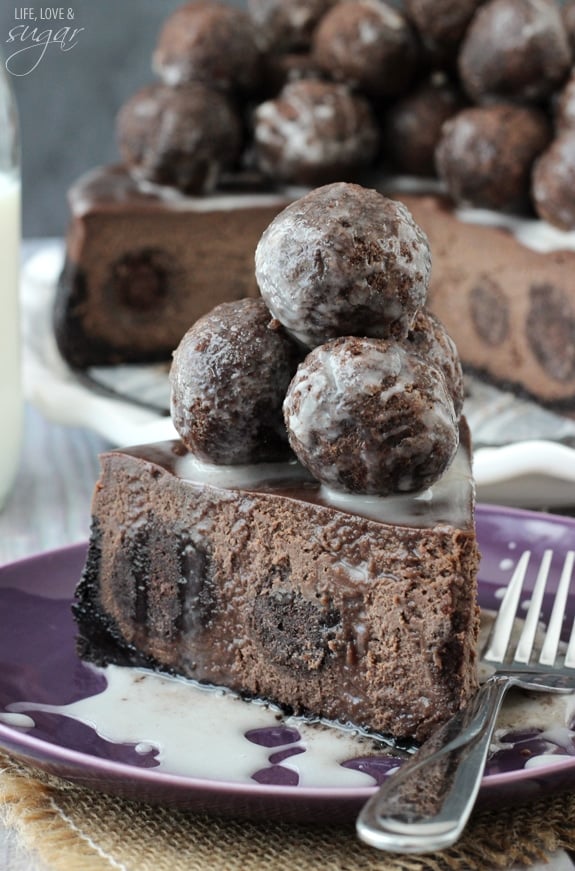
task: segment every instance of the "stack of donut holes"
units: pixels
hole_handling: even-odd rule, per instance
[[[385,496],[423,491],[440,478],[452,461],[458,446],[459,421],[463,403],[463,380],[456,348],[440,322],[425,309],[431,262],[427,238],[402,204],[355,183],[337,182],[314,189],[284,209],[265,230],[256,250],[256,276],[262,297],[221,304],[190,327],[175,351],[170,374],[172,420],[187,449],[202,461],[226,466],[290,460],[295,455],[314,477],[328,488],[349,493]]]
[[[215,0],[193,0],[171,14],[160,33],[151,64],[159,79],[130,98],[117,115],[117,136],[122,159],[137,178],[199,196],[225,187],[231,174],[270,182],[312,186],[338,181],[362,181],[368,167],[418,176],[438,175],[456,204],[536,215],[564,230],[575,230],[575,76],[572,72],[575,35],[575,0],[404,0],[400,7],[389,0],[247,0],[246,11]]]

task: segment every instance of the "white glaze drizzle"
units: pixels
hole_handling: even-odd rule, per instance
[[[495,227],[509,231],[522,245],[538,253],[550,253],[558,251],[575,251],[575,231],[563,231],[542,220],[515,216],[483,209],[462,208],[455,211],[456,216],[462,221],[471,224]]]
[[[466,521],[473,485],[466,452],[461,446],[446,472],[432,487],[419,493],[384,497],[347,493],[323,486],[319,490],[320,501],[327,505],[340,510],[383,522],[406,523],[416,527],[428,527],[436,507],[442,522],[461,525]],[[207,485],[229,489],[254,490],[263,484],[270,485],[291,481],[295,484],[305,481],[311,482],[315,480],[308,471],[296,461],[291,462],[228,466],[205,463],[190,453],[178,458],[175,469],[176,476],[197,485]],[[453,498],[455,494],[460,494],[460,499]]]
[[[18,729],[26,729],[33,728],[35,724],[33,719],[25,714],[5,712],[0,712],[0,723]]]
[[[159,771],[185,776],[237,782],[250,782],[253,774],[269,765],[269,757],[288,748],[301,747],[305,751],[283,761],[281,765],[298,772],[300,785],[306,787],[365,786],[373,782],[369,775],[339,765],[343,761],[373,752],[374,742],[351,730],[309,722],[297,717],[283,717],[277,707],[259,702],[247,702],[228,691],[201,686],[193,682],[158,674],[142,669],[110,666],[97,670],[105,675],[108,685],[102,692],[67,705],[50,705],[26,701],[8,705],[9,717],[21,716],[22,712],[47,712],[72,718],[92,727],[99,736],[110,742],[134,745],[140,754],[150,748],[156,750]],[[245,733],[252,729],[275,728],[280,725],[297,729],[302,740],[279,746],[265,747],[247,740]],[[29,715],[24,722],[11,724],[27,728],[34,724]]]
[[[274,192],[250,193],[232,193],[218,192],[205,196],[187,196],[174,187],[157,185],[147,180],[137,179],[137,186],[141,192],[158,198],[166,206],[176,211],[202,213],[216,211],[231,211],[241,209],[282,207],[302,196],[307,191],[297,187],[287,187]],[[106,168],[98,167],[83,174],[70,190],[70,198],[73,214],[80,215],[91,212],[94,197],[91,189],[91,185],[97,185],[100,179],[106,176]],[[132,197],[129,192],[127,198]],[[118,203],[123,202],[120,197]]]
[[[252,489],[265,482],[314,480],[310,473],[296,460],[284,462],[270,463],[258,463],[242,465],[221,465],[209,463],[201,460],[191,453],[177,459],[176,471],[177,476],[192,483],[216,486],[227,488]]]
[[[408,523],[413,526],[424,525],[425,519],[419,520],[417,515],[421,513],[425,516],[427,506],[431,508],[434,503],[445,505],[444,520],[455,525],[460,525],[465,521],[467,501],[456,502],[448,498],[455,492],[460,492],[461,482],[466,482],[472,487],[465,453],[460,449],[449,467],[440,480],[431,487],[416,494],[384,497],[348,493],[321,486],[321,499],[335,508],[383,522]]]
[[[284,716],[276,707],[258,701],[246,702],[229,691],[201,686],[193,682],[154,673],[147,670],[110,666],[105,669],[95,669],[106,676],[107,687],[98,694],[67,705],[49,705],[28,701],[9,704],[0,716],[0,722],[15,728],[26,730],[34,726],[33,712],[47,712],[68,717],[90,726],[101,737],[109,742],[132,745],[137,753],[155,752],[158,772],[210,780],[252,783],[255,772],[270,766],[270,757],[287,749],[304,750],[281,761],[282,767],[295,771],[299,777],[299,785],[308,788],[362,787],[372,785],[372,778],[366,773],[342,767],[341,762],[358,757],[381,754],[383,746],[356,731],[323,722],[314,723],[301,718]],[[500,713],[491,749],[495,751],[511,746],[502,739],[511,731],[538,728],[543,730],[539,737],[549,742],[549,751],[529,761],[525,767],[535,767],[574,758],[557,753],[557,746],[566,746],[575,735],[568,727],[575,712],[575,697],[540,693],[517,693],[508,696]],[[280,727],[297,729],[301,739],[268,748],[249,741],[244,734],[253,729]],[[488,631],[490,615],[483,622],[482,632]]]

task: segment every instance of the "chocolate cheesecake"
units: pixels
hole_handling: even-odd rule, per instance
[[[197,460],[177,441],[103,454],[101,478],[94,494],[92,531],[88,559],[74,607],[81,657],[101,665],[117,663],[150,667],[232,689],[247,696],[270,699],[289,710],[353,724],[373,731],[424,740],[442,721],[464,703],[475,688],[475,642],[478,618],[475,581],[478,559],[473,518],[473,489],[468,432],[463,422],[460,449],[447,474],[429,491],[414,495],[375,498],[340,494],[322,487],[298,462],[215,468]]]
[[[261,297],[219,304],[189,327],[175,351],[170,371],[172,421],[182,440],[115,451],[102,455],[102,473],[93,497],[90,548],[74,606],[81,657],[93,662],[148,666],[279,704],[290,711],[420,741],[467,701],[476,686],[477,588],[478,553],[474,527],[474,498],[469,430],[462,416],[463,378],[455,346],[439,320],[425,309],[430,263],[428,239],[403,204],[355,184],[334,183],[313,190],[285,208],[267,227],[256,246],[255,271]]]
[[[124,168],[117,166],[94,170],[77,181],[68,194],[73,219],[68,230],[66,261],[56,294],[54,317],[55,336],[61,355],[74,368],[108,364],[168,361],[188,326],[220,302],[258,295],[253,268],[253,254],[259,237],[274,215],[290,200],[288,194],[266,190],[220,192],[209,197],[190,197],[156,187],[142,188]]]
[[[62,356],[75,368],[130,362],[168,361],[188,326],[220,302],[259,295],[252,265],[258,238],[275,215],[295,198],[297,191],[279,188],[240,194],[222,192],[209,197],[168,196],[159,189],[143,190],[121,166],[92,171],[69,192],[72,215],[67,244],[67,257],[56,300],[55,333]],[[567,236],[542,223],[479,210],[458,211],[446,194],[393,191],[393,180],[379,177],[368,181],[406,204],[431,241],[432,267],[428,306],[444,323],[459,349],[464,368],[482,378],[566,414],[575,413],[575,364],[571,352],[575,335],[575,306],[571,298],[570,277],[575,269],[575,246]]]
[[[455,13],[452,0],[406,0],[402,5],[364,0],[343,4],[325,0],[249,0],[246,12],[218,1],[194,0],[169,15],[152,54],[156,81],[137,92],[117,112],[116,134],[122,166],[101,168],[80,179],[71,189],[66,261],[55,303],[55,334],[62,357],[74,368],[113,364],[166,361],[190,324],[220,302],[257,294],[251,267],[258,238],[270,219],[297,195],[292,190],[338,181],[357,181],[389,193],[398,174],[412,177],[408,194],[394,188],[432,240],[433,270],[429,307],[445,321],[468,371],[565,414],[575,414],[575,310],[571,290],[575,245],[573,62],[569,17],[556,0],[466,0]],[[441,192],[427,193],[433,175]]]
[[[456,210],[448,197],[439,194],[415,195],[400,193],[400,197],[428,235],[434,260],[427,305],[441,320],[456,343],[465,369],[487,381],[522,396],[526,396],[558,412],[575,416],[575,304],[570,277],[575,269],[575,240],[540,221],[472,209]]]

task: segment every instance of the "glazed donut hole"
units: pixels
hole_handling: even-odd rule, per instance
[[[356,0],[337,3],[323,16],[314,33],[312,47],[312,52],[319,67],[335,81],[342,81],[374,98],[389,98],[403,93],[413,81],[419,64],[419,45],[413,28],[401,12],[383,0]]]
[[[538,216],[559,229],[565,231],[575,231],[575,128],[562,131],[552,142],[536,163],[533,174],[533,198]]]
[[[193,81],[200,81],[216,89],[231,93],[244,94],[258,89],[261,70],[261,55],[257,44],[254,26],[247,12],[217,0],[192,0],[174,11],[166,20],[158,38],[152,61],[153,69],[167,85],[176,86]]]
[[[554,118],[555,128],[558,134],[569,129],[575,129],[575,74],[573,71],[564,86],[558,94],[554,104]]]
[[[455,414],[458,420],[462,413],[465,396],[465,390],[463,372],[456,346],[440,319],[428,310],[420,310],[417,315],[407,338],[407,347],[432,365],[443,375],[448,392],[453,402]]]
[[[468,108],[461,111],[443,125],[441,138],[435,151],[437,171],[453,200],[458,204],[501,211],[525,211],[530,203],[531,174],[535,160],[546,149],[551,133],[549,123],[544,114],[536,108],[503,104]]]
[[[242,144],[242,124],[239,116],[226,97],[197,81],[174,89],[158,82],[140,90],[127,101],[116,116],[116,132],[119,150],[125,164],[136,178],[164,186],[175,188],[187,194],[205,194],[214,190],[223,172],[238,162]]]
[[[423,308],[429,277],[429,251],[426,239],[403,206],[369,189],[345,182],[313,190],[276,217],[262,236],[256,256],[256,272],[263,296],[219,305],[189,328],[175,352],[170,373],[172,420],[186,448],[200,460],[225,466],[287,460],[295,456],[317,481],[339,492],[384,496],[415,493],[432,486],[448,468],[458,447],[463,381],[455,347],[439,320]],[[365,278],[385,271],[385,280],[370,287]],[[276,284],[281,275],[285,299],[278,305]],[[335,325],[338,330],[356,328],[356,334],[328,335]],[[296,248],[277,252],[297,233]],[[310,265],[302,254],[302,240],[308,240]],[[365,335],[373,326],[384,335]],[[313,337],[312,351],[301,339]],[[318,276],[326,280],[318,292]]]
[[[223,465],[234,465],[277,461],[291,457],[282,412],[282,404],[291,379],[301,358],[299,350],[276,323],[272,323],[268,310],[261,299],[244,299],[234,302],[222,303],[197,321],[185,334],[174,353],[170,371],[171,413],[174,425],[187,449],[203,461]]]
[[[570,70],[572,59],[568,35],[562,18],[559,4],[552,0],[489,0],[480,6],[472,20],[463,40],[459,56],[459,72],[463,88],[474,102],[483,103],[507,101],[524,104],[537,104],[548,98],[564,81]]]
[[[307,77],[287,83],[278,96],[259,105],[253,115],[253,136],[256,167],[266,176],[292,184],[314,186],[357,175],[361,169],[372,163],[379,145],[379,132],[369,103],[362,97],[353,93],[344,85]]]
[[[284,52],[302,52],[310,48],[314,31],[322,16],[339,0],[247,0],[247,9],[254,25],[258,45],[263,51]]]
[[[356,337],[341,337],[314,349],[300,365],[290,385],[283,407],[291,447],[302,464],[323,484],[333,489],[352,493],[383,496],[421,491],[435,483],[450,465],[458,446],[457,416],[443,376],[439,370],[403,344],[397,341]]]
[[[265,230],[258,244],[255,257],[256,277],[261,294],[270,311],[292,336],[309,349],[341,335],[352,335],[402,338],[406,336],[419,310],[425,303],[431,268],[431,258],[427,238],[403,205],[372,190],[350,183],[336,183],[315,189],[284,209]]]
[[[575,58],[575,0],[564,0],[561,6],[561,13],[562,19],[567,35],[572,54]]]
[[[468,26],[482,0],[404,0],[405,14],[415,26],[420,37],[425,54],[434,69],[450,69],[456,66],[459,48]]]
[[[386,155],[395,171],[406,174],[430,178],[436,175],[435,156],[437,145],[441,138],[444,123],[466,106],[466,100],[461,91],[443,74],[437,73],[423,81],[406,95],[398,99],[382,112],[382,139]]]

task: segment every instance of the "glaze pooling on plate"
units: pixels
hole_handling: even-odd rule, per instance
[[[98,670],[108,684],[102,692],[64,706],[27,702],[7,704],[5,713],[0,712],[0,721],[14,728],[35,729],[34,715],[41,712],[75,720],[92,728],[103,740],[119,745],[129,745],[140,755],[143,766],[189,777],[244,783],[254,782],[314,788],[346,788],[377,783],[400,766],[408,754],[385,747],[385,743],[344,728],[283,715],[277,707],[257,702],[248,702],[225,690],[203,687],[195,683],[143,670],[112,666]],[[509,696],[501,713],[486,770],[486,775],[575,758],[574,697],[519,693]]]
[[[28,701],[5,705],[9,714],[0,714],[0,720],[24,713],[32,720],[37,711],[72,719],[90,726],[106,741],[134,746],[143,757],[146,752],[154,757],[153,765],[162,771],[191,777],[247,783],[251,781],[308,787],[346,787],[371,785],[373,781],[367,764],[354,766],[357,758],[385,752],[384,742],[376,742],[353,731],[311,723],[300,718],[283,716],[278,708],[262,703],[245,701],[232,693],[201,686],[191,681],[159,675],[146,670],[110,666],[105,669],[94,669],[105,677],[106,687],[102,692],[66,705],[41,704]],[[396,767],[402,759],[394,756],[391,767]]]
[[[207,789],[218,808],[226,804],[238,809],[234,797],[239,789],[244,799],[253,795],[254,806],[264,798],[269,812],[307,820],[310,809],[321,815],[348,814],[351,801],[356,809],[383,778],[401,762],[401,754],[364,737],[283,717],[264,707],[228,698],[226,702],[249,714],[235,738],[247,762],[234,783],[231,770],[219,775],[209,763],[202,778],[183,773],[184,765],[173,748],[163,749],[158,735],[140,715],[135,716],[138,726],[112,735],[99,702],[108,690],[109,672],[82,664],[75,654],[75,629],[69,604],[84,561],[85,547],[77,546],[0,568],[0,746],[69,777],[71,763],[94,785],[112,791],[129,788],[132,798],[145,794],[167,803],[205,801]],[[574,697],[514,692],[508,699],[498,724],[480,797],[519,796],[524,789],[551,790],[575,777]],[[575,531],[575,520],[507,509],[479,506],[477,512],[478,539],[483,553],[479,586],[482,609],[494,610],[524,548],[533,551],[533,570],[527,584],[532,583],[544,548],[553,547],[552,579],[557,579],[565,552],[571,547]],[[144,672],[113,669],[125,681],[135,680],[142,693],[161,680],[167,693],[191,692],[187,682],[155,675],[141,679]],[[184,742],[201,742],[190,726]],[[82,713],[83,721],[64,715]],[[205,698],[215,695],[195,688]],[[310,783],[334,784],[312,787]],[[174,703],[179,713],[182,702]]]
[[[132,747],[140,757],[135,764],[189,777],[248,784],[252,782],[314,788],[347,788],[378,783],[400,765],[408,754],[390,747],[388,742],[331,724],[286,716],[277,707],[256,701],[248,702],[227,691],[141,669],[110,666],[102,670],[88,664],[87,669],[97,675],[103,690],[67,704],[46,704],[29,700],[5,704],[0,721],[16,729],[34,729],[36,714],[50,714],[91,727],[104,742]],[[487,775],[575,757],[575,697],[544,694],[510,693],[501,713],[486,771]],[[487,635],[492,617],[483,620],[483,637]]]
[[[516,691],[509,694],[499,717],[486,770],[487,776],[523,768],[534,769],[550,763],[558,763],[575,758],[575,695],[532,694]]]

